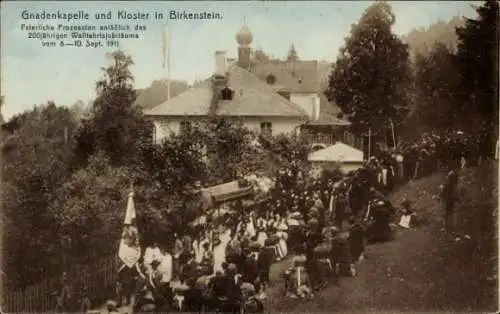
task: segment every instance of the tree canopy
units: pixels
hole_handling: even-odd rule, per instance
[[[436,43],[428,55],[417,54],[415,64],[415,75],[414,79],[415,97],[413,107],[410,116],[413,120],[413,126],[419,126],[421,131],[421,127],[427,127],[435,130],[439,129],[443,130],[452,127],[458,119],[456,108],[459,79],[458,65],[456,57],[444,44]]]
[[[84,122],[77,137],[77,159],[86,158],[99,150],[105,151],[113,165],[121,165],[132,160],[139,154],[139,147],[150,141],[152,128],[143,117],[141,108],[135,106],[136,94],[133,84],[133,78],[129,68],[134,64],[131,57],[120,51],[111,54],[112,64],[105,68],[102,68],[103,76],[96,84],[97,97],[92,105],[90,119]]]
[[[461,99],[460,105],[462,121],[464,126],[479,125],[483,122],[487,122],[488,133],[493,135],[497,133],[498,111],[498,94],[499,56],[498,27],[499,5],[497,1],[488,0],[481,6],[477,7],[477,19],[467,19],[465,26],[457,28],[458,42],[458,48],[457,55],[461,77],[460,91]]]
[[[329,79],[329,86],[327,93],[330,100],[334,100],[347,115],[352,123],[353,131],[358,134],[365,132],[370,128],[375,133],[384,129],[388,124],[388,120],[392,119],[396,122],[400,120],[408,103],[408,97],[407,93],[411,77],[408,48],[391,30],[395,22],[395,17],[389,4],[385,2],[378,1],[366,10],[357,24],[353,25],[350,34],[346,39]]]

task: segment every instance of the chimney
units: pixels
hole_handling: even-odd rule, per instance
[[[312,108],[312,120],[318,120],[320,116],[320,109],[321,111],[320,104],[320,100],[318,96],[317,95],[313,95],[311,96]]]
[[[226,74],[227,70],[227,64],[226,51],[216,51],[215,54],[215,74],[224,76]]]

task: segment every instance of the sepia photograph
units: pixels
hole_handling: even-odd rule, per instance
[[[80,313],[84,314],[183,313],[495,313],[499,312],[498,253],[499,67],[499,1],[379,1],[1,1],[0,36],[0,146],[0,313]]]

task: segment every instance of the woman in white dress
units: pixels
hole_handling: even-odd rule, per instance
[[[228,243],[229,243],[231,234],[231,230],[229,229],[224,230],[220,235],[215,237],[216,241],[213,245],[213,257],[214,261],[213,272],[214,274],[218,271],[224,272],[222,265],[226,260],[226,248]]]
[[[265,245],[265,241],[268,237],[266,231],[267,233],[267,228],[266,221],[263,217],[259,217],[257,220],[257,228],[256,226],[257,232],[257,241],[263,248]]]
[[[254,218],[251,214],[247,219],[246,222],[246,226],[245,233],[250,239],[254,239],[254,236],[255,238],[257,234],[256,229],[254,223]]]
[[[283,258],[287,255],[288,251],[287,245],[288,233],[288,226],[285,217],[280,217],[278,221],[277,228],[277,235],[278,235],[280,239],[278,244],[280,249],[281,254],[281,258]]]

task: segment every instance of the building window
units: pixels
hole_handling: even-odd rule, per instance
[[[231,88],[227,87],[226,87],[221,90],[221,96],[222,100],[232,100],[233,98],[233,90]]]
[[[272,123],[270,122],[262,122],[260,126],[262,135],[263,134],[270,135],[272,134]]]
[[[191,130],[191,123],[188,121],[182,121],[180,124],[180,134],[186,134],[190,132]]]
[[[273,74],[269,74],[266,78],[266,82],[270,85],[274,85],[276,82],[276,78]]]

